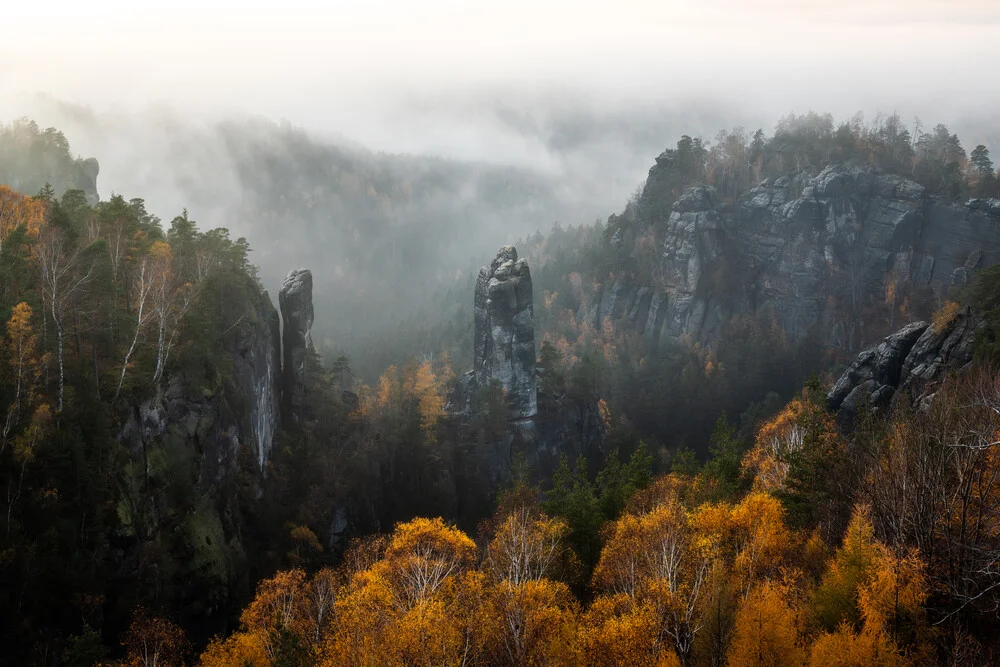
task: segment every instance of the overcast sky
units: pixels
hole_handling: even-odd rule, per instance
[[[840,0],[836,2],[761,0],[552,1],[406,0],[303,2],[120,2],[111,0],[16,2],[4,12],[4,39],[0,44],[0,93],[42,92],[97,108],[135,109],[166,103],[192,114],[246,113],[286,119],[308,128],[343,133],[370,144],[390,144],[393,138],[380,121],[405,106],[446,107],[460,98],[564,95],[596,106],[705,98],[742,101],[747,108],[778,112],[816,108],[845,115],[860,108],[932,113],[945,119],[956,114],[982,114],[996,108],[1000,78],[995,52],[1000,36],[1000,3],[993,0]]]

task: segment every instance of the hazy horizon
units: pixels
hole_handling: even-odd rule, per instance
[[[862,110],[868,118],[897,111],[909,128],[919,116],[927,128],[944,121],[969,150],[980,142],[1000,152],[1000,135],[990,124],[1000,86],[990,85],[993,39],[1000,28],[1000,3],[982,1],[846,2],[812,7],[775,0],[753,3],[721,0],[669,2],[509,2],[500,7],[455,0],[269,4],[172,3],[169,8],[101,0],[84,5],[56,1],[41,7],[21,3],[8,16],[7,38],[0,47],[0,123],[26,116],[64,131],[75,154],[100,160],[99,193],[144,197],[151,211],[168,221],[185,207],[203,227],[225,226],[249,239],[269,286],[290,267],[269,265],[267,235],[247,224],[240,208],[255,195],[241,182],[231,143],[219,130],[226,122],[244,125],[241,141],[273,142],[268,132],[254,133],[256,119],[305,132],[312,142],[385,153],[423,155],[530,170],[551,190],[562,224],[591,223],[621,210],[660,152],[686,133],[711,141],[719,130],[738,126],[770,132],[788,112],[831,112],[839,122]],[[496,244],[546,229],[558,220],[549,208],[522,218],[492,214],[472,189],[467,193],[468,223],[441,265],[445,274],[495,250]],[[313,223],[334,214],[317,210]]]

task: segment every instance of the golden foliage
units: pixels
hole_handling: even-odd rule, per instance
[[[37,238],[45,222],[45,203],[22,194],[5,185],[0,185],[0,247],[13,230],[23,225],[29,238]]]
[[[658,615],[651,604],[638,602],[632,597],[624,593],[597,597],[582,618],[578,639],[582,656],[588,665],[599,666],[627,667],[638,665],[669,664],[670,658],[679,663],[671,647],[664,648],[659,640],[660,632]]]
[[[279,572],[273,577],[260,583],[255,598],[240,616],[241,626],[261,643],[264,653],[273,661],[276,655],[276,641],[281,631],[288,631],[300,637],[309,637],[309,618],[305,610],[305,572],[299,569]]]
[[[733,508],[731,518],[736,548],[735,570],[743,583],[744,590],[749,590],[750,586],[762,577],[771,575],[781,566],[784,556],[792,541],[792,536],[784,520],[784,509],[779,500],[770,494],[754,491]]]
[[[961,306],[956,302],[948,300],[932,315],[932,325],[936,331],[941,331],[949,326],[959,314],[961,310]]]
[[[337,570],[325,569],[308,578],[302,570],[284,571],[261,583],[254,601],[244,610],[239,631],[226,640],[215,639],[201,656],[201,664],[211,667],[274,663],[284,640],[291,636],[306,658],[325,667],[436,665],[460,667],[478,665],[578,665],[609,666],[702,664],[755,665],[895,665],[924,660],[929,655],[919,640],[929,586],[924,564],[914,551],[891,550],[876,539],[867,506],[856,507],[842,544],[831,557],[819,533],[798,536],[786,526],[783,505],[771,494],[754,490],[737,503],[703,503],[690,509],[683,503],[684,484],[675,476],[658,479],[655,491],[632,506],[650,508],[626,513],[608,525],[593,579],[596,595],[584,610],[565,583],[552,579],[564,554],[568,525],[528,506],[518,506],[497,518],[478,560],[474,541],[441,519],[418,518],[398,525],[391,535],[354,542]],[[790,567],[789,562],[803,563],[814,572],[826,571],[814,592],[808,574]],[[793,562],[789,555],[794,548],[802,552]]]
[[[487,564],[495,578],[518,585],[528,580],[541,579],[549,575],[563,555],[565,541],[570,529],[564,520],[550,518],[543,513],[534,513],[526,507],[519,507],[512,511],[497,528],[487,550]]]
[[[767,581],[753,588],[737,611],[736,622],[727,662],[730,667],[802,665],[805,657],[802,639],[802,615],[796,607],[791,593],[785,585]]]
[[[787,404],[776,416],[761,426],[757,434],[754,446],[745,456],[742,465],[744,472],[754,477],[754,487],[766,491],[774,491],[782,488],[789,468],[786,458],[789,453],[801,450],[805,435],[805,430],[798,422],[806,407],[803,401],[796,399]]]
[[[270,661],[261,642],[255,634],[241,631],[235,633],[225,640],[217,637],[211,641],[199,658],[199,666],[204,667],[243,667],[247,665],[267,665]]]
[[[432,434],[439,419],[444,416],[444,407],[445,403],[442,384],[434,372],[430,361],[425,360],[418,366],[414,375],[407,383],[407,389],[416,399],[418,406],[421,428],[428,434]]]
[[[544,579],[526,581],[518,586],[503,582],[493,588],[492,603],[497,613],[499,636],[497,656],[499,664],[540,666],[547,665],[576,665],[578,660],[574,650],[574,633],[577,604],[570,590],[564,583]]]
[[[31,307],[26,303],[22,302],[14,306],[11,316],[6,325],[6,339],[0,341],[7,360],[7,380],[13,391],[13,395],[4,419],[0,426],[0,453],[5,448],[9,438],[25,413],[36,405],[39,399],[38,392],[46,360],[39,352],[38,339],[31,322],[33,314]],[[36,429],[49,421],[48,406],[42,406],[46,409],[40,412],[36,408],[32,421]]]
[[[418,518],[397,526],[386,550],[384,565],[388,579],[392,584],[400,606],[409,608],[430,598],[437,590],[448,576],[459,573],[472,564],[475,553],[475,543],[461,531],[444,523],[442,519]]]
[[[758,430],[754,445],[744,457],[742,467],[744,474],[752,477],[754,489],[773,493],[783,490],[790,467],[789,456],[802,450],[808,444],[816,453],[826,454],[834,451],[838,443],[836,426],[823,407],[806,397],[800,397],[791,401],[773,418],[762,425]]]
[[[844,623],[835,632],[821,635],[811,647],[809,663],[810,667],[893,667],[905,664],[891,640],[881,631],[871,631],[867,629],[858,634],[854,633],[849,624]]]

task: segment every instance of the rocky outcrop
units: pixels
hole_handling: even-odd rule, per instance
[[[461,376],[448,408],[460,424],[467,424],[485,407],[477,404],[481,390],[498,380],[506,393],[508,410],[508,428],[497,440],[484,444],[477,455],[484,463],[482,473],[493,488],[507,481],[514,456],[522,455],[534,474],[544,478],[550,475],[562,454],[573,460],[581,456],[599,458],[604,440],[604,424],[595,401],[580,401],[561,396],[541,395],[538,389],[538,375],[544,370],[536,367],[531,276],[527,263],[512,246],[503,246],[493,260],[479,271],[474,294],[474,369]]]
[[[530,273],[526,260],[518,258],[516,249],[509,245],[501,248],[490,264],[481,268],[476,282],[474,300],[474,377],[478,387],[485,387],[493,380],[498,380],[507,394],[511,420],[529,420],[537,414],[537,402],[532,285]]]
[[[723,202],[713,187],[691,187],[676,200],[668,214],[640,212],[638,224],[653,227],[662,241],[652,280],[645,285],[622,276],[587,296],[576,314],[596,328],[607,317],[621,326],[638,328],[646,339],[661,345],[681,339],[711,343],[721,323],[735,315],[768,310],[789,336],[795,339],[813,331],[822,342],[856,350],[871,334],[860,314],[864,308],[885,302],[887,286],[923,295],[928,303],[956,284],[965,284],[974,270],[1000,262],[1000,200],[971,200],[965,203],[951,203],[929,194],[913,180],[868,167],[836,164],[809,178],[805,173],[764,182],[731,203]],[[654,171],[671,167],[660,163],[651,170],[648,188],[655,186]]]
[[[312,293],[313,283],[312,274],[309,269],[302,268],[289,271],[279,291],[279,304],[283,326],[283,407],[290,420],[295,423],[300,419],[304,390],[304,375],[307,351],[312,347],[311,332],[314,316]]]
[[[828,409],[839,412],[842,418],[849,420],[865,405],[878,410],[883,410],[898,402],[920,407],[932,397],[939,382],[950,372],[963,372],[973,360],[976,335],[983,323],[983,319],[969,309],[965,309],[946,322],[934,325],[923,322],[909,324],[886,338],[878,344],[862,352],[837,381],[827,396]]]
[[[96,158],[81,159],[77,161],[77,165],[75,182],[76,186],[84,192],[89,202],[92,206],[97,204],[99,200],[99,196],[97,188],[97,180],[100,170],[99,164]]]

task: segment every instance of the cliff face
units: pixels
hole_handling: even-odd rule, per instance
[[[162,580],[171,582],[175,603],[184,606],[192,616],[206,622],[232,603],[232,595],[247,578],[247,562],[242,533],[245,527],[240,498],[241,493],[259,493],[279,426],[280,359],[278,316],[266,292],[257,292],[250,304],[246,319],[225,338],[227,360],[219,360],[219,366],[227,369],[220,384],[202,389],[181,374],[173,375],[151,397],[132,407],[118,438],[129,451],[131,464],[123,478],[124,489],[117,512],[122,522],[113,539],[112,558],[122,572],[131,572],[152,552]]]
[[[578,316],[596,326],[606,317],[641,331],[647,339],[663,344],[682,337],[710,343],[721,322],[734,315],[769,308],[786,333],[798,338],[814,327],[822,341],[855,350],[865,337],[863,308],[884,301],[890,283],[900,293],[943,295],[950,285],[965,283],[973,270],[1000,262],[1000,200],[973,200],[957,205],[926,194],[924,187],[909,179],[866,167],[837,164],[811,178],[803,174],[760,184],[730,205],[722,202],[713,187],[695,187],[680,195],[666,218],[647,220],[662,241],[650,284],[641,285],[624,276],[604,286],[581,305]],[[652,168],[649,183],[655,183],[654,172],[664,165]]]
[[[188,389],[183,377],[173,377],[151,397],[134,407],[122,430],[121,439],[134,454],[158,445],[197,452],[203,460],[203,470],[198,484],[207,488],[220,481],[234,467],[240,443],[248,444],[261,471],[268,459],[280,424],[279,401],[281,386],[279,316],[264,291],[253,304],[252,319],[239,329],[234,343],[229,350],[233,366],[232,382],[208,395]]]

